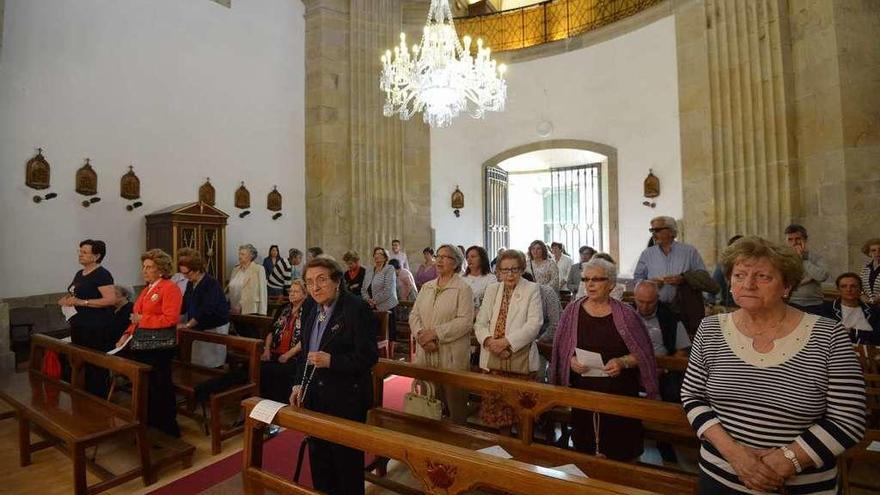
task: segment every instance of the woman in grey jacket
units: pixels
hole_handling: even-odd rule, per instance
[[[374,247],[373,252],[374,265],[366,267],[365,277],[361,289],[361,295],[375,311],[392,311],[398,304],[396,285],[396,274],[394,268],[388,263],[389,257],[387,251],[382,247]]]

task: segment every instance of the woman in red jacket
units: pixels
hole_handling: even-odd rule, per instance
[[[136,300],[131,317],[131,324],[115,346],[120,347],[131,337],[131,341],[127,345],[130,358],[153,367],[149,375],[148,400],[148,424],[173,437],[180,437],[180,430],[176,420],[176,399],[172,382],[171,362],[176,352],[176,326],[180,318],[182,303],[182,295],[176,284],[170,280],[172,273],[172,258],[161,249],[153,249],[141,254],[143,278],[147,285]]]

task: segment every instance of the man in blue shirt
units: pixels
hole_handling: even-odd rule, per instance
[[[706,270],[705,265],[698,251],[693,246],[675,241],[677,234],[677,225],[674,218],[667,216],[659,216],[651,220],[649,230],[653,236],[654,245],[641,252],[634,274],[635,281],[648,280],[653,280],[660,288],[659,300],[670,305],[674,302],[678,286],[682,285],[684,281],[682,274],[692,270]]]

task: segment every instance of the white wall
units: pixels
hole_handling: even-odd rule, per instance
[[[545,139],[581,139],[606,144],[618,150],[620,240],[620,270],[623,275],[631,275],[639,254],[648,241],[649,219],[657,215],[682,216],[682,198],[678,106],[678,89],[674,18],[670,16],[611,40],[575,51],[511,65],[507,73],[508,91],[507,110],[482,120],[461,117],[448,128],[431,130],[432,224],[436,231],[436,243],[483,244],[482,193],[482,166],[485,161],[506,150]],[[650,167],[659,178],[662,192],[655,210],[642,205],[642,185]],[[447,205],[457,183],[466,197],[466,207],[457,219]],[[535,128],[543,120],[551,121],[555,130],[546,138],[539,137]]]
[[[0,235],[1,298],[64,291],[77,268],[75,250],[81,238],[101,238],[109,244],[106,265],[120,284],[139,283],[139,255],[145,244],[144,215],[172,204],[197,200],[197,188],[209,175],[217,191],[217,206],[231,215],[227,232],[228,263],[233,263],[239,243],[253,242],[263,254],[270,244],[304,248],[304,5],[298,0],[235,1],[231,10],[206,0],[7,0],[0,69]],[[52,188],[60,197],[37,206],[30,198],[38,192],[24,186],[24,165],[40,146],[52,167]],[[74,192],[74,173],[88,155],[97,171],[100,202],[87,209],[79,205],[83,198]],[[128,213],[119,194],[119,180],[131,162],[140,178],[143,207]],[[251,193],[252,214],[242,220],[233,206],[233,192],[243,179]],[[272,222],[265,196],[276,183],[284,198],[283,218]]]

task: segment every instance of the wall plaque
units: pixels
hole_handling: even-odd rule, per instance
[[[209,205],[214,206],[215,204],[215,189],[210,182],[210,178],[206,178],[206,182],[200,186],[198,193],[198,200]]]
[[[42,148],[38,148],[38,153],[26,163],[26,186],[36,189],[45,189],[50,187],[50,166],[42,154]]]
[[[242,209],[246,209],[250,208],[250,195],[248,190],[244,185],[244,181],[242,181],[240,187],[236,190],[235,194],[234,203],[235,207]]]
[[[647,177],[644,182],[644,196],[647,198],[654,198],[660,196],[660,185],[659,178],[652,173],[652,169],[649,169],[649,173]]]
[[[267,207],[269,211],[277,212],[282,210],[282,196],[277,190],[277,186],[273,186],[273,190],[268,194],[267,199]]]
[[[92,196],[97,194],[97,175],[90,164],[90,159],[86,157],[85,163],[76,173],[75,180],[76,192],[88,196]]]
[[[129,171],[122,176],[120,183],[120,194],[122,198],[129,200],[135,200],[140,198],[140,183],[139,179],[133,171],[133,166],[129,166]]]

